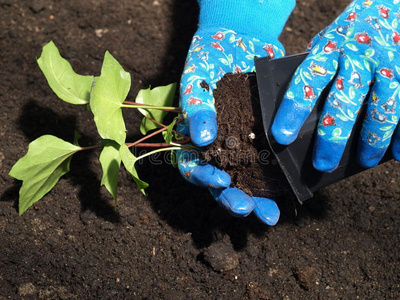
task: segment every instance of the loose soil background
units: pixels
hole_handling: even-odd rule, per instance
[[[283,216],[277,226],[270,228],[259,223],[253,216],[245,219],[235,219],[218,207],[207,191],[187,184],[171,166],[154,161],[142,164],[143,179],[149,182],[148,197],[141,196],[127,173],[122,173],[119,191],[119,211],[113,210],[111,197],[100,187],[100,167],[96,160],[96,153],[78,155],[72,162],[71,170],[47,196],[21,217],[17,216],[16,204],[20,183],[7,176],[11,166],[26,152],[29,142],[43,134],[53,134],[72,141],[74,127],[82,133],[86,144],[96,143],[96,135],[91,114],[83,109],[61,103],[49,89],[35,61],[45,43],[52,39],[79,73],[98,74],[104,52],[108,49],[132,75],[131,99],[140,88],[178,81],[192,34],[196,27],[197,6],[195,0],[115,1],[95,0],[75,1],[40,0],[32,1],[0,0],[0,97],[1,101],[0,158],[0,299],[396,299],[400,298],[399,235],[400,210],[399,163],[390,162],[324,189],[302,207],[294,202],[279,201]],[[300,1],[285,30],[282,38],[288,53],[300,52],[315,33],[330,23],[349,1]],[[125,114],[131,139],[136,138],[139,117],[134,111]],[[230,271],[218,272],[212,269],[228,263],[236,268]],[[220,257],[217,262],[211,257]]]

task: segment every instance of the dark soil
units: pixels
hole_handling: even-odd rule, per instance
[[[103,54],[108,49],[132,75],[132,90],[129,96],[131,101],[139,89],[179,81],[189,43],[196,28],[197,8],[195,0],[114,1],[104,0],[71,1],[39,0],[32,1],[0,0],[0,97],[2,106],[0,112],[0,299],[320,299],[400,299],[400,239],[399,162],[390,162],[323,189],[301,207],[297,202],[280,200],[281,219],[276,227],[266,227],[253,216],[241,220],[232,217],[217,205],[207,191],[188,184],[161,156],[141,165],[142,179],[150,183],[147,198],[138,191],[129,174],[122,172],[118,191],[119,209],[114,211],[112,199],[104,188],[100,188],[101,168],[97,161],[98,152],[77,155],[72,161],[70,173],[63,177],[53,190],[20,218],[17,212],[17,200],[20,183],[7,176],[11,166],[25,153],[30,142],[43,134],[52,134],[72,142],[75,128],[83,134],[82,142],[88,145],[98,143],[91,113],[82,108],[61,103],[49,88],[35,61],[45,43],[53,40],[78,73],[99,75]],[[282,38],[288,53],[301,52],[314,34],[330,23],[349,1],[333,1],[301,0],[285,29]],[[130,111],[125,114],[130,141],[138,136],[139,114]]]
[[[218,138],[202,153],[205,160],[229,173],[232,179],[232,186],[239,188],[251,196],[268,197],[276,197],[281,196],[288,192],[290,188],[282,171],[278,165],[268,144],[264,130],[262,118],[256,77],[254,73],[238,74],[228,73],[217,83],[217,88],[213,93],[217,112]]]

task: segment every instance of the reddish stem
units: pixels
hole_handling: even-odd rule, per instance
[[[147,135],[140,139],[132,143],[129,143],[125,144],[129,147],[131,147],[135,146],[143,141],[147,140],[147,139],[160,133],[167,130],[167,127],[164,127],[160,129],[148,135]]]
[[[146,118],[158,125],[162,127],[168,127],[168,126],[157,121],[153,119],[146,115],[145,116]],[[188,136],[181,133],[175,130],[173,130],[173,132],[181,136],[186,140],[189,140],[190,142],[190,137],[188,137]],[[183,118],[179,118],[175,124],[179,124],[180,123],[184,120]]]

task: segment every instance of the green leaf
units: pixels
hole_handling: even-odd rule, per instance
[[[389,60],[390,62],[394,60],[394,53],[391,51],[389,51],[388,54]]]
[[[174,136],[172,130],[173,132],[174,125],[175,127],[176,122],[178,119],[176,116],[173,121],[169,125],[166,131],[163,132],[163,136],[166,143],[169,144],[172,142]]]
[[[341,120],[347,122],[345,121],[349,121],[349,119],[345,116],[342,114],[337,114],[336,116],[341,119]]]
[[[120,146],[120,156],[124,165],[127,170],[132,176],[134,180],[143,194],[146,195],[144,189],[148,187],[149,185],[145,182],[139,179],[137,172],[134,166],[137,160],[137,159],[125,144]]]
[[[355,98],[356,94],[354,86],[351,86],[349,90],[349,96],[352,101],[354,98]]]
[[[51,190],[58,181],[60,177],[69,171],[70,163],[73,154],[82,149],[81,148],[51,135],[44,135],[30,143],[27,154],[17,161],[10,171],[9,175],[19,180],[23,181],[19,194],[19,215],[21,215],[31,206]]]
[[[384,141],[391,137],[393,133],[393,131],[386,131],[382,138],[382,141]]]
[[[121,163],[121,159],[119,151],[120,145],[114,141],[110,140],[103,140],[104,145],[99,157],[99,160],[101,164],[103,173],[102,176],[101,185],[104,185],[113,197],[115,201],[117,198],[117,192],[119,172]]]
[[[74,133],[74,139],[73,143],[74,145],[79,147],[80,146],[79,144],[79,140],[82,136],[79,132],[75,130]]]
[[[95,84],[92,90],[91,95],[90,106],[93,113],[98,132],[103,139],[109,139],[114,140],[119,144],[124,144],[126,137],[126,130],[121,107],[129,91],[131,82],[130,74],[124,70],[115,58],[107,51],[105,55],[101,72],[101,76],[95,78]]]
[[[313,48],[312,53],[314,55],[318,52],[319,48],[319,45],[317,45]]]
[[[312,78],[311,74],[307,72],[303,72],[303,74],[307,79],[312,80]]]
[[[294,93],[292,91],[288,91],[286,94],[286,97],[290,99],[294,99],[295,97]]]
[[[343,133],[342,132],[341,128],[335,128],[332,132],[332,136],[337,137],[341,137],[339,136]]]
[[[353,60],[354,65],[358,67],[359,69],[364,70],[363,66],[362,65],[359,61],[355,60]]]
[[[320,55],[318,55],[314,57],[314,60],[324,62],[328,60],[328,57]]]
[[[231,65],[233,62],[233,56],[234,55],[230,54],[228,56],[228,61]]]
[[[87,104],[89,101],[89,97],[94,77],[92,76],[86,76],[80,75],[74,72],[70,63],[61,56],[55,44],[52,41],[43,47],[42,53],[40,57],[37,61],[40,68],[45,76],[50,87],[59,98],[66,102],[77,105]]]
[[[364,61],[363,59],[364,65],[369,72],[372,72],[371,65],[370,67],[370,62],[368,60],[364,59]]]
[[[169,153],[171,153],[171,164],[174,168],[178,168],[178,166],[177,151],[175,150],[173,150]]]
[[[346,45],[346,47],[353,51],[358,51],[358,48],[353,44],[350,43]]]
[[[349,66],[350,68],[350,63],[348,59],[346,59],[345,62],[345,70],[348,70]]]
[[[389,30],[393,30],[392,29],[388,23],[387,22],[386,20],[385,22],[379,21],[380,24],[385,28]]]
[[[386,43],[385,42],[381,37],[375,36],[375,39],[380,45],[385,46]]]
[[[317,130],[319,135],[322,136],[326,135],[326,132],[320,128],[318,128],[318,130]]]
[[[301,76],[297,76],[295,79],[295,83],[296,85],[300,83],[301,79]]]
[[[347,113],[349,117],[349,118],[354,119],[354,113],[349,109],[348,108]]]
[[[336,70],[338,69],[338,61],[337,60],[333,60],[332,63],[335,71]]]
[[[400,77],[400,67],[396,66],[395,67],[396,71],[399,75]]]
[[[170,107],[173,103],[176,87],[176,83],[173,83],[166,86],[160,86],[153,89],[149,88],[140,90],[137,96],[135,101],[136,103],[145,104],[156,106]],[[142,114],[162,124],[164,118],[168,112],[157,109],[138,109]],[[140,125],[140,129],[141,133],[145,135],[148,131],[154,129],[159,128],[159,126],[147,118],[143,118]]]
[[[219,58],[219,60],[222,64],[227,65],[229,65],[229,62],[224,58]]]
[[[397,29],[399,22],[400,21],[396,18],[392,21],[392,25],[393,29]]]
[[[255,52],[255,48],[253,43],[250,41],[249,42],[249,48],[253,51],[251,52]]]
[[[354,27],[350,27],[352,28],[349,28],[346,34],[347,37],[349,37],[353,35],[354,31]]]
[[[397,82],[391,82],[389,86],[390,89],[394,89],[398,87],[399,85],[399,83]]]
[[[365,52],[365,56],[370,57],[374,56],[375,52],[375,50],[373,49],[367,49]]]
[[[381,127],[380,130],[385,131],[391,130],[393,127],[393,125],[389,125],[387,126]]]

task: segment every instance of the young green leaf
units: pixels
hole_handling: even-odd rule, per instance
[[[127,170],[132,176],[134,180],[138,186],[140,190],[144,195],[147,193],[143,190],[149,186],[147,183],[139,179],[137,172],[134,166],[137,160],[137,159],[125,144],[124,144],[120,146],[120,156],[124,165]]]
[[[172,106],[176,88],[176,83],[173,83],[166,86],[157,87],[153,89],[149,88],[140,90],[136,98],[135,102],[142,104],[149,104],[155,106],[163,106],[168,107]],[[167,113],[168,112],[156,109],[138,109],[142,114],[151,118],[162,124],[163,120]],[[147,118],[143,118],[140,125],[140,129],[141,133],[145,135],[148,131],[154,129],[159,128],[159,126]]]
[[[176,150],[172,150],[171,153],[171,164],[174,168],[178,168],[178,167],[177,151]]]
[[[92,76],[88,76],[80,75],[74,72],[70,63],[61,56],[55,44],[52,41],[43,47],[42,53],[40,57],[37,61],[51,88],[59,98],[66,102],[77,105],[87,104],[89,101],[89,97],[94,77]]]
[[[103,184],[113,197],[116,202],[117,196],[117,192],[119,172],[121,163],[121,159],[119,151],[120,145],[114,141],[110,140],[104,140],[104,146],[99,156],[99,160],[101,164],[103,172],[101,183],[102,186]]]
[[[19,180],[23,181],[19,194],[19,214],[21,215],[31,206],[51,190],[58,181],[60,177],[69,171],[70,163],[73,154],[82,149],[81,148],[60,139],[54,136],[48,135],[43,135],[30,144],[27,154],[17,161],[10,171],[9,175]]]
[[[163,131],[163,137],[166,143],[169,144],[172,142],[174,136],[173,133],[173,129],[178,119],[178,117],[175,117],[174,119],[168,127],[166,131]]]
[[[75,130],[74,133],[74,139],[73,143],[74,145],[79,147],[80,146],[79,144],[79,140],[82,136],[79,132]]]
[[[107,51],[105,55],[101,72],[101,76],[95,78],[95,84],[92,89],[90,100],[90,107],[94,115],[94,120],[101,138],[114,140],[119,144],[124,144],[126,136],[125,124],[123,118],[121,106],[125,100],[130,88],[131,82],[130,74],[124,70],[115,58]]]

